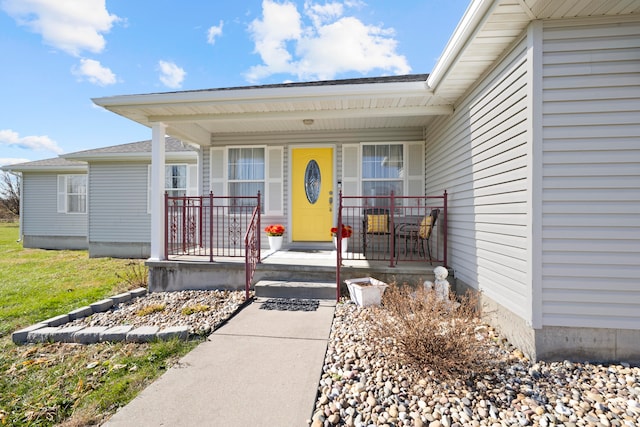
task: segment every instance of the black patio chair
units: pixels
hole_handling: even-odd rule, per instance
[[[376,236],[382,236],[386,237],[386,246],[388,251],[389,245],[389,240],[391,235],[389,219],[389,209],[383,208],[366,208],[364,211],[363,225],[362,229],[363,243],[362,241],[363,249],[363,253],[366,258],[368,247],[370,247],[369,242]],[[375,244],[373,248],[375,251]]]
[[[397,253],[399,256],[400,245],[400,241],[404,241],[405,254],[407,254],[410,248],[414,252],[418,250],[419,255],[423,257],[428,255],[430,263],[432,265],[432,256],[430,246],[430,239],[439,214],[439,209],[432,209],[429,215],[423,217],[420,222],[412,223],[401,223],[396,226],[395,233],[395,238]]]

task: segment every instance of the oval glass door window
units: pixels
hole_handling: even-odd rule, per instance
[[[320,196],[321,178],[320,169],[318,163],[314,160],[310,160],[306,168],[304,177],[305,181],[304,183],[306,196],[308,200],[311,204],[315,204]]]

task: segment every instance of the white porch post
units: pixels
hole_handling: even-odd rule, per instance
[[[151,177],[150,182],[151,189],[150,193],[151,223],[151,237],[150,260],[164,260],[168,256],[165,252],[165,223],[164,200],[165,170],[165,135],[166,127],[165,123],[155,122],[152,127]]]

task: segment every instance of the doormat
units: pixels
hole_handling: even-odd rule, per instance
[[[260,309],[268,310],[291,311],[316,311],[319,306],[319,300],[288,298],[272,298],[262,303]]]

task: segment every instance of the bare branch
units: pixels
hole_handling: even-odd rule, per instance
[[[13,215],[18,216],[20,213],[20,183],[21,179],[20,175],[14,174],[7,172],[3,172],[0,182],[0,205],[2,206]]]

